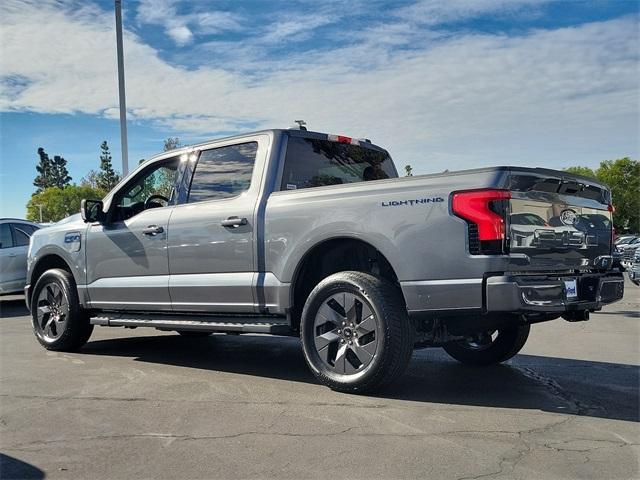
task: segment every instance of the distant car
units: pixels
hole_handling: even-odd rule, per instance
[[[632,240],[627,243],[621,244],[616,245],[615,248],[622,253],[624,258],[626,252],[633,251],[640,246],[640,237],[634,237]],[[630,258],[627,254],[629,261],[632,256],[632,254],[631,253]]]
[[[634,261],[635,256],[636,252],[640,249],[640,241],[634,245],[630,246],[630,247],[623,250],[619,250],[621,254],[621,265],[626,269],[630,269]]]
[[[634,236],[627,242],[621,244],[615,245],[615,251],[618,252],[621,266],[625,269],[630,269],[633,262],[634,255],[636,251],[640,245],[640,237]]]
[[[623,236],[619,236],[615,241],[616,246],[628,244],[635,239],[639,237],[635,235],[621,235]]]
[[[2,218],[0,221],[0,294],[6,294],[20,292],[21,294],[26,282],[27,266],[27,256],[30,238],[34,231],[41,227],[33,222],[19,219]]]
[[[635,284],[640,286],[640,248],[637,248],[634,253],[634,256],[631,264],[628,270],[628,274],[631,281]]]

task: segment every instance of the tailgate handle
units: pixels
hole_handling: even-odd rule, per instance
[[[242,226],[247,225],[248,222],[246,218],[240,218],[236,216],[232,216],[221,222],[221,225],[225,227],[236,228]]]

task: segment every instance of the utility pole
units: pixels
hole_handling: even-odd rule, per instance
[[[119,86],[119,98],[120,120],[121,140],[122,162],[122,167],[123,177],[128,174],[128,157],[126,111],[125,86],[124,66],[122,30],[121,0],[115,0],[116,35],[117,47],[118,80]]]
[[[42,204],[36,204],[35,207],[36,205],[39,209],[39,223],[43,223],[43,216],[42,212],[43,206]]]

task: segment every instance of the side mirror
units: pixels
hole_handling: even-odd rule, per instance
[[[83,199],[81,202],[81,208],[80,210],[82,218],[85,223],[90,223],[97,222],[102,223],[105,219],[105,215],[103,211],[103,202],[100,200],[93,200]]]

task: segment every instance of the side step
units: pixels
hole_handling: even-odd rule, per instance
[[[251,316],[229,315],[225,316],[211,315],[172,315],[158,314],[154,316],[146,314],[101,312],[98,316],[91,317],[90,323],[94,325],[135,328],[140,327],[151,327],[163,330],[184,330],[233,333],[241,334],[248,333],[256,333],[278,335],[297,335],[291,328],[287,317],[279,316]]]

